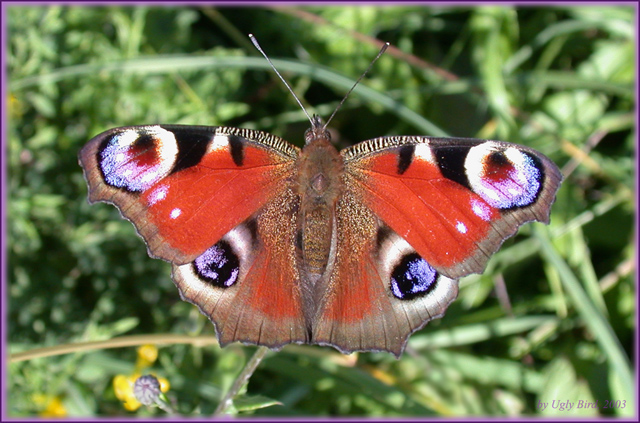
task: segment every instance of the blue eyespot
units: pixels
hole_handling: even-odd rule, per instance
[[[239,261],[238,257],[233,251],[229,243],[225,241],[220,241],[206,251],[193,262],[195,272],[201,278],[213,285],[220,288],[226,288],[230,287],[236,283],[239,275]]]
[[[394,296],[403,300],[410,300],[427,294],[435,287],[438,275],[436,271],[421,257],[416,253],[412,253],[404,256],[398,265],[393,269],[391,276],[391,290]]]

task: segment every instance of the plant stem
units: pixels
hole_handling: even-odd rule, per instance
[[[233,399],[247,382],[269,350],[268,348],[261,346],[255,352],[238,376],[219,404],[214,413],[214,416],[223,415],[230,408],[233,403]]]

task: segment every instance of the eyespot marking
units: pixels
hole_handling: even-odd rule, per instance
[[[470,149],[465,162],[465,168],[471,189],[491,206],[503,210],[530,205],[536,201],[538,195],[542,189],[543,173],[543,167],[537,158],[526,152],[513,147],[505,148],[494,142],[485,142]]]
[[[234,252],[230,244],[224,240],[219,242],[207,250],[193,262],[193,270],[200,278],[213,285],[219,288],[228,288],[234,285],[238,280],[240,265],[239,258]]]
[[[106,183],[111,186],[133,192],[141,192],[147,189],[170,173],[175,163],[178,152],[178,147],[176,139],[173,133],[158,126],[148,126],[150,127],[126,129],[105,139],[98,151],[97,156],[98,165]]]
[[[416,253],[412,253],[404,256],[393,270],[390,281],[392,294],[398,298],[404,300],[410,300],[428,294],[434,287],[438,277],[437,272],[421,257]]]

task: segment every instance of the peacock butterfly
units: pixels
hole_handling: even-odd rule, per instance
[[[549,222],[550,209],[563,177],[556,165],[544,155],[527,147],[497,141],[419,136],[389,136],[371,139],[339,151],[333,146],[325,124],[314,115],[302,150],[275,135],[260,131],[230,127],[163,125],[134,126],[111,129],[91,139],[78,156],[89,186],[89,202],[103,201],[114,204],[145,240],[150,256],[171,262],[173,279],[183,299],[196,305],[213,322],[221,346],[236,341],[277,349],[292,342],[333,346],[345,354],[355,351],[387,351],[400,357],[411,334],[433,319],[441,317],[458,292],[458,277],[482,272],[490,256],[523,224],[530,221]]]

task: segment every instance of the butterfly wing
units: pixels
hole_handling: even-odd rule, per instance
[[[214,323],[221,346],[236,341],[278,348],[289,343],[306,343],[310,338],[304,314],[299,272],[296,265],[295,236],[299,198],[290,186],[285,192],[266,204],[259,212],[227,233],[223,238],[191,263],[173,266],[174,281],[179,288],[183,299],[197,305]]]
[[[357,350],[384,350],[400,355],[410,334],[422,327],[430,320],[441,316],[458,294],[457,278],[483,270],[488,259],[523,223],[534,220],[548,222],[550,208],[561,181],[560,171],[550,160],[534,150],[508,143],[462,139],[433,139],[425,137],[384,137],[363,142],[341,152],[345,162],[344,193],[336,209],[338,232],[335,263],[313,325],[314,342],[332,345],[345,352]]]
[[[319,279],[301,274],[299,247],[300,189],[296,165],[300,151],[279,138],[262,132],[222,127],[153,126],[118,128],[95,137],[79,154],[90,189],[90,200],[114,203],[146,241],[151,255],[172,262],[174,280],[184,299],[193,303],[214,322],[221,345],[237,340],[276,348],[291,342],[327,344],[346,352],[361,350],[384,350],[400,355],[410,334],[443,313],[457,295],[457,278],[483,269],[489,256],[523,223],[531,220],[548,221],[549,209],[562,179],[558,169],[546,157],[531,149],[501,142],[417,137],[386,137],[363,142],[340,153],[344,164],[334,215],[335,232],[325,275]]]
[[[435,269],[451,278],[482,272],[490,256],[497,251],[505,239],[513,235],[522,224],[533,220],[548,223],[551,206],[562,179],[561,173],[555,164],[541,153],[527,147],[503,142],[453,138],[401,137],[380,138],[367,141],[344,151],[348,171],[362,193],[362,200],[387,224],[418,251]]]
[[[352,182],[345,185],[346,189],[336,208],[337,237],[335,262],[323,287],[313,325],[313,343],[333,346],[345,353],[356,351],[388,351],[399,357],[404,349],[408,336],[431,320],[442,316],[450,303],[456,298],[458,291],[457,280],[451,279],[437,273],[422,259],[409,244],[376,216],[372,209],[362,202],[361,193],[357,186]]]
[[[114,204],[125,218],[131,221],[147,244],[150,255],[172,262],[174,280],[184,299],[197,305],[214,323],[222,344],[238,340],[277,347],[289,342],[303,342],[308,338],[302,310],[298,276],[293,255],[297,198],[292,187],[295,176],[295,163],[299,149],[272,135],[263,132],[226,127],[204,127],[169,125],[153,125],[113,129],[97,136],[84,147],[79,156],[89,187],[91,202],[102,201]]]
[[[282,181],[291,175],[299,150],[277,137],[263,132],[224,127],[206,127],[171,125],[153,125],[112,129],[93,138],[80,152],[80,162],[88,182],[90,202],[102,201],[114,204],[125,218],[131,221],[147,244],[151,256],[182,264],[192,261],[234,227],[247,219],[271,199],[281,194],[284,187]]]

